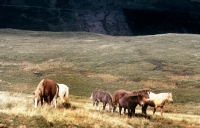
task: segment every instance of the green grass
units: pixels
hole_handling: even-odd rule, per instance
[[[199,50],[200,46],[200,36],[192,34],[170,34],[142,36],[122,37],[117,37],[81,32],[45,32],[23,31],[8,29],[1,29],[0,32],[0,91],[16,92],[21,93],[32,94],[40,80],[44,78],[52,79],[58,83],[63,83],[69,86],[71,95],[86,97],[90,97],[92,90],[99,89],[109,91],[112,95],[117,89],[136,90],[145,88],[149,88],[156,93],[169,91],[173,93],[174,104],[182,104],[183,106],[191,103],[198,103],[200,102],[199,98],[196,98],[200,91],[200,70],[199,66],[200,58],[200,54]],[[172,111],[176,113],[185,112],[183,107],[183,110],[176,109]],[[197,109],[189,108],[192,113],[199,115],[195,110]],[[42,77],[37,77],[35,72],[41,73]],[[8,107],[12,108],[13,104],[7,104]]]

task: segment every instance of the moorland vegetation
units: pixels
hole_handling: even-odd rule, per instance
[[[200,123],[199,115],[200,101],[197,97],[200,93],[200,70],[199,66],[200,60],[200,36],[193,34],[177,34],[171,33],[156,35],[125,37],[127,36],[111,36],[81,32],[47,32],[25,31],[10,29],[1,29],[0,32],[0,92],[0,127],[72,127],[90,127],[94,128],[105,127],[156,127],[163,128],[172,127],[176,128],[189,127],[198,127]],[[152,115],[152,108],[148,108],[147,112],[152,118],[146,119],[140,116],[141,111],[141,107],[137,107],[138,116],[129,119],[126,115],[119,116],[118,110],[112,114],[108,112],[108,105],[105,111],[98,111],[93,108],[92,102],[89,98],[93,90],[98,89],[110,92],[112,94],[119,89],[124,89],[129,91],[147,88],[156,93],[165,92],[172,92],[174,103],[165,105],[163,117],[161,117],[158,109],[155,115]],[[69,108],[64,108],[58,99],[58,109],[47,106],[39,107],[34,110],[33,103],[33,93],[42,78],[48,78],[60,83],[68,84],[70,95],[70,100],[73,105]]]

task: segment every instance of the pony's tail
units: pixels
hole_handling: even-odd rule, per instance
[[[114,104],[116,105],[116,93],[115,93],[112,99]]]
[[[69,88],[67,87],[66,89],[64,98],[65,102],[71,104],[69,100]]]
[[[93,99],[93,93],[91,93],[91,95],[90,99]]]

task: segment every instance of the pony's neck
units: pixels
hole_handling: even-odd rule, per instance
[[[169,95],[168,93],[163,93],[162,96],[163,97],[163,101],[166,101],[164,102],[168,101]]]
[[[114,104],[112,101],[112,100],[111,96],[108,100],[109,107],[110,106],[112,106],[113,108]]]

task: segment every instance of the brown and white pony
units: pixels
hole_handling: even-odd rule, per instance
[[[97,106],[99,110],[98,104],[100,103],[98,102],[102,102],[103,104],[103,109],[104,111],[107,103],[109,104],[109,109],[111,112],[112,114],[115,110],[115,106],[112,101],[112,96],[107,92],[105,92],[97,90],[95,91],[93,91],[91,95],[90,99],[93,99],[93,107],[96,103],[96,108]]]
[[[124,113],[127,108],[128,110],[128,116],[131,117],[133,116],[131,115],[135,115],[135,109],[138,104],[142,106],[149,100],[149,92],[148,90],[144,90],[131,92],[124,90],[120,90],[116,91],[114,95],[114,99],[113,100],[115,105],[119,104],[119,113],[121,116],[121,111],[123,107],[124,109]]]
[[[41,102],[41,107],[43,104],[43,100],[49,105],[51,105],[51,102],[54,98],[54,104],[56,109],[57,100],[58,90],[58,85],[52,80],[48,79],[44,79],[42,80],[41,80],[36,89],[34,95],[34,107],[37,108],[39,102]]]
[[[157,108],[160,107],[161,109],[161,117],[163,114],[163,108],[165,104],[167,101],[171,103],[173,103],[172,93],[170,92],[166,93],[162,93],[156,94],[152,92],[150,92],[149,96],[151,100],[152,101],[147,101],[142,108],[142,113],[147,114],[146,111],[147,107],[149,106],[154,107],[153,114],[155,113]]]
[[[70,107],[71,105],[70,101],[69,100],[69,89],[67,85],[63,84],[57,84],[59,88],[59,90],[58,95],[63,103],[63,106],[66,107]]]

